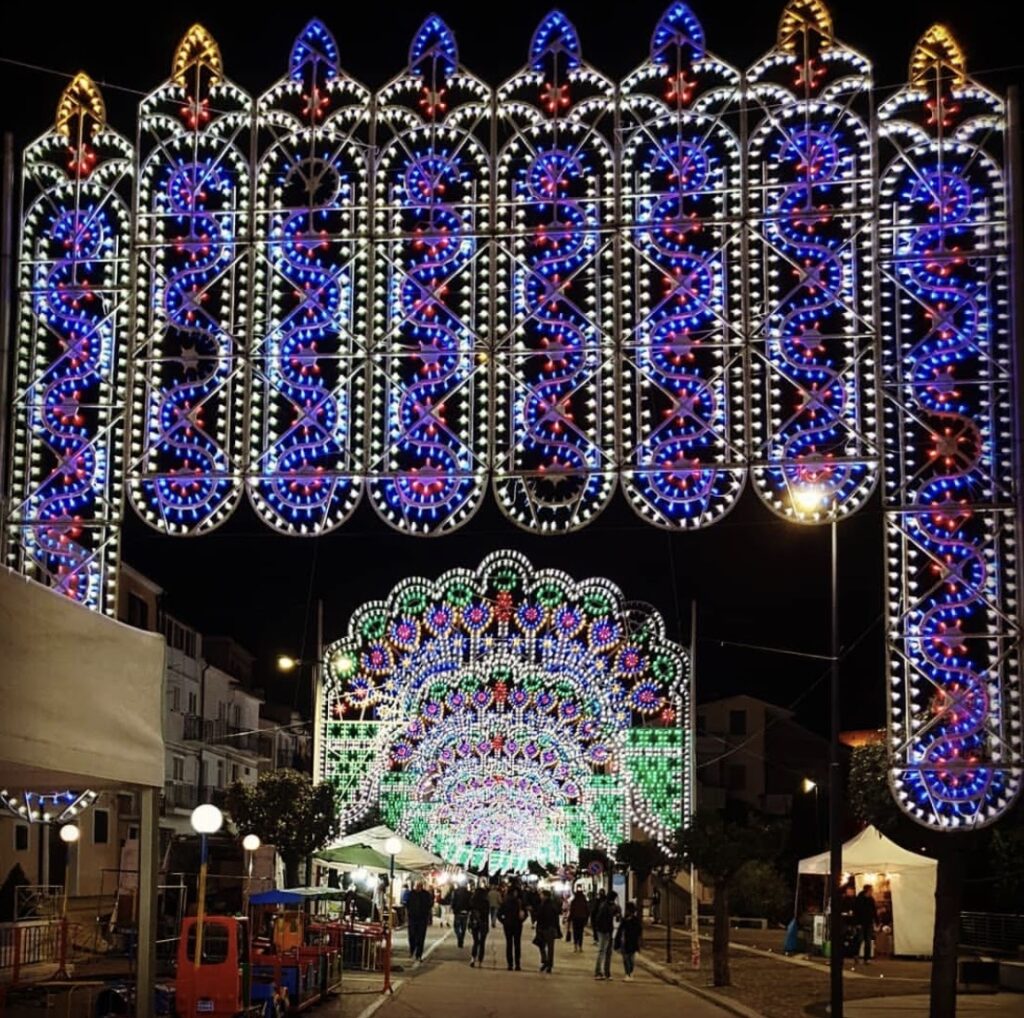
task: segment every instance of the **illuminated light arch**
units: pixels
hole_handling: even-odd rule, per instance
[[[576,580],[554,570],[535,571],[519,553],[504,551],[489,555],[475,571],[455,569],[434,580],[415,578],[402,581],[384,602],[367,603],[353,615],[347,636],[327,648],[327,678],[318,721],[318,773],[340,788],[344,823],[354,822],[376,802],[387,820],[411,838],[454,861],[501,868],[523,868],[530,858],[559,864],[587,844],[611,848],[628,836],[631,822],[665,843],[688,810],[684,733],[688,731],[687,654],[666,638],[662,618],[654,612],[633,610],[607,579]]]
[[[490,306],[490,177],[491,89],[459,66],[454,36],[441,18],[431,14],[413,39],[407,71],[380,90],[376,104],[377,157],[374,218],[375,281],[371,360],[371,434],[367,487],[374,509],[391,527],[428,536],[448,532],[468,521],[485,495],[491,410],[488,373]]]
[[[128,250],[131,233],[132,150],[130,144],[106,125],[102,95],[86,74],[77,74],[60,98],[54,128],[25,149],[22,174],[23,212],[18,289],[18,339],[10,410],[12,417],[11,497],[5,513],[8,562],[16,569],[91,609],[113,613],[122,517],[122,455],[126,356],[124,337],[130,305]]]
[[[942,25],[927,32],[911,58],[911,85],[880,105],[879,127],[883,169],[879,182],[885,448],[884,500],[889,592],[887,603],[890,781],[899,806],[921,824],[942,829],[978,827],[1002,817],[1020,793],[1024,754],[1021,712],[1017,494],[1014,490],[1014,396],[1008,195],[1003,168],[1007,110],[998,98],[966,77],[960,48]]]
[[[254,309],[248,486],[250,498],[258,514],[278,531],[296,534],[319,534],[341,525],[355,508],[362,490],[368,293],[369,171],[370,92],[340,72],[337,45],[323,24],[315,19],[304,28],[292,46],[288,74],[257,101],[258,159],[256,170]]]
[[[499,89],[497,100],[497,280],[494,348],[495,434],[492,464],[494,493],[502,511],[521,528],[547,533],[566,532],[583,527],[610,502],[616,479],[614,226],[615,228],[614,85],[582,61],[575,28],[556,10],[542,21],[531,42],[528,65]]]
[[[625,294],[621,312],[622,382],[620,425],[622,484],[627,498],[641,516],[665,527],[692,528],[710,525],[735,505],[745,481],[745,414],[743,390],[742,155],[739,139],[740,79],[738,72],[705,53],[703,29],[686,4],[672,3],[653,32],[650,60],[624,79],[620,92],[622,234],[619,270]]]
[[[874,177],[870,124],[871,69],[868,60],[835,41],[822,3],[791,3],[781,21],[778,45],[749,70],[750,129],[747,141],[749,217],[748,294],[751,308],[749,353],[751,433],[750,459],[754,485],[765,504],[779,516],[808,524],[834,520],[860,509],[877,483],[878,467],[873,241]],[[812,505],[808,489],[818,496]]]
[[[155,529],[184,536],[206,532],[223,522],[237,505],[242,490],[246,393],[245,365],[250,295],[249,219],[250,173],[247,162],[253,105],[246,94],[224,77],[217,45],[201,26],[192,26],[175,54],[172,77],[140,103],[136,237],[133,250],[137,283],[133,360],[131,457],[128,470],[130,499],[138,514]]]

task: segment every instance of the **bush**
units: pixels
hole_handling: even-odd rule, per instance
[[[769,863],[761,861],[752,861],[743,865],[737,873],[730,890],[730,913],[735,916],[763,917],[774,923],[780,923],[789,918],[792,908],[792,903],[790,890],[775,868]]]

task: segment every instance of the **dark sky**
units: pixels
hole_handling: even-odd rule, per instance
[[[627,598],[651,602],[665,614],[671,633],[688,638],[689,601],[696,597],[700,610],[699,699],[743,691],[786,705],[799,698],[799,718],[820,730],[827,726],[825,688],[823,663],[720,646],[718,640],[766,644],[814,653],[827,652],[828,529],[788,526],[772,517],[749,489],[735,512],[710,530],[672,536],[641,523],[620,497],[582,534],[540,539],[509,525],[490,501],[461,532],[434,540],[394,534],[363,504],[343,529],[317,541],[276,536],[245,506],[211,536],[188,540],[163,538],[130,514],[124,532],[124,558],[165,586],[168,610],[207,632],[231,634],[257,654],[261,677],[270,680],[276,652],[313,653],[312,599],[324,598],[327,639],[341,634],[355,605],[383,596],[407,574],[434,576],[452,566],[475,566],[486,553],[504,546],[521,550],[538,566],[559,567],[577,576],[602,574],[620,585]],[[220,43],[227,74],[255,94],[283,74],[293,38],[311,16],[322,16],[338,40],[345,69],[375,87],[402,69],[412,34],[431,8],[418,4],[274,5],[193,3],[112,5],[19,2],[0,14],[0,57],[69,74],[83,68],[103,85],[111,123],[133,136],[137,98],[167,77],[175,45],[191,22],[201,20]],[[838,36],[873,59],[879,87],[903,82],[912,45],[934,20],[947,21],[964,45],[972,72],[997,89],[1020,78],[1019,36],[1004,25],[1008,4],[848,0],[831,4]],[[842,667],[844,727],[860,727],[884,723],[882,522],[877,494],[864,510],[839,526],[841,633],[843,644],[861,641]],[[496,85],[523,64],[531,32],[549,7],[533,2],[508,5],[442,2],[436,9],[456,31],[464,65]],[[580,31],[584,58],[611,76],[620,77],[645,58],[650,34],[665,3],[637,0],[607,7],[575,1],[561,5]],[[782,3],[720,1],[693,4],[704,25],[710,51],[740,67],[771,47]],[[47,128],[66,80],[57,75],[0,63],[0,127],[15,132],[16,149]],[[290,699],[293,687],[279,684],[280,695]]]

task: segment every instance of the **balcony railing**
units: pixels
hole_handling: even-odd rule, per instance
[[[172,808],[191,809],[198,805],[198,796],[195,784],[181,781],[171,781],[164,784],[164,808]]]
[[[183,738],[187,741],[201,742],[220,746],[268,758],[273,756],[273,744],[271,735],[237,727],[220,720],[205,719],[197,715],[185,715],[183,727]]]

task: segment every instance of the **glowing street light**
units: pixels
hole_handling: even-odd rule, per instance
[[[205,914],[205,907],[208,853],[207,837],[221,829],[223,825],[223,814],[216,806],[206,803],[198,806],[193,810],[190,819],[191,827],[201,836],[201,854],[197,910],[194,965],[198,969],[201,965]]]
[[[301,662],[297,659],[285,654],[282,654],[277,656],[276,664],[279,671],[284,672],[290,672],[296,669]]]
[[[253,858],[255,851],[259,849],[261,845],[261,840],[256,834],[250,833],[243,838],[242,842],[242,846],[246,853],[248,862],[245,893],[246,909],[248,913],[248,903],[251,891],[251,883],[253,867]]]

